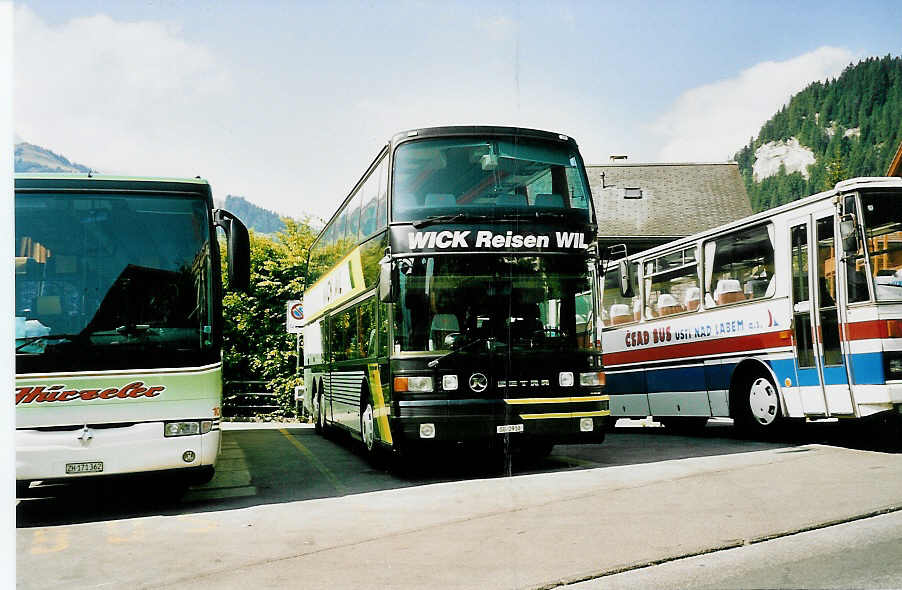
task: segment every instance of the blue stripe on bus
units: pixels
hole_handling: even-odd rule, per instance
[[[647,372],[646,379],[649,393],[668,392],[674,392],[681,391],[685,392],[698,391],[704,391],[706,387],[705,372],[703,365],[693,367],[681,367],[660,369]]]
[[[606,392],[613,395],[620,394],[651,393],[682,391],[712,391],[729,389],[733,373],[738,363],[723,364],[691,367],[671,367],[607,374]],[[849,363],[854,384],[885,384],[882,352],[845,355],[845,361]],[[818,386],[820,382],[817,368],[798,368],[795,359],[766,360],[772,369],[780,386],[787,386],[787,378],[790,387],[805,386]],[[825,385],[848,384],[848,377],[844,366],[833,366],[824,368]]]
[[[853,383],[858,384],[885,384],[885,379],[883,361],[883,353],[879,352],[872,353],[861,353],[851,355],[851,361],[850,366]]]

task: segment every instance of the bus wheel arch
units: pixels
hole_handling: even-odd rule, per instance
[[[732,375],[729,393],[730,416],[734,419],[734,426],[743,431],[761,433],[775,430],[784,419],[784,410],[779,387],[774,373],[767,364],[757,359],[746,359],[739,363]]]

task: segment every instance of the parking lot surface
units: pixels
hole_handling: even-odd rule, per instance
[[[892,513],[902,507],[902,456],[859,440],[859,435],[830,425],[807,428],[779,441],[750,441],[736,437],[728,423],[713,422],[698,436],[676,436],[661,429],[622,422],[603,445],[558,446],[549,458],[530,464],[499,462],[482,452],[453,451],[419,458],[413,466],[398,473],[367,462],[350,441],[324,439],[303,425],[231,425],[224,433],[223,451],[214,480],[181,496],[152,480],[35,487],[17,505],[17,582],[23,588],[122,586],[166,587],[199,582],[244,589],[249,582],[275,587],[373,587],[540,588],[575,583],[682,557],[731,548],[878,514]]]

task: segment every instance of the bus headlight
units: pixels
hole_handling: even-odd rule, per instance
[[[559,372],[559,386],[565,387],[569,387],[574,385],[574,374],[571,372]]]
[[[433,392],[433,382],[432,377],[396,377],[394,380],[394,391],[399,392]]]
[[[585,372],[580,374],[580,386],[600,386],[605,384],[605,376],[604,372]]]
[[[444,375],[442,378],[442,389],[446,391],[453,391],[458,389],[458,379],[457,375],[451,374],[453,375]]]
[[[168,422],[164,423],[164,437],[174,437],[200,434],[200,423],[197,421],[179,421],[177,422]]]

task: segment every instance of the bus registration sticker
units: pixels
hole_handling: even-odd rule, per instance
[[[496,431],[499,434],[509,433],[524,432],[524,424],[510,424],[508,425],[501,425],[497,426]]]
[[[66,463],[66,474],[74,474],[103,472],[103,462],[80,462],[78,463]]]

